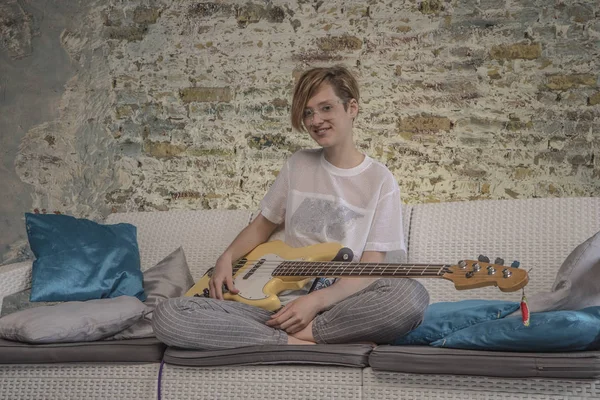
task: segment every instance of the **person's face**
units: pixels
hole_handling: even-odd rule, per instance
[[[356,100],[352,99],[345,105],[341,99],[336,95],[332,86],[327,83],[323,83],[317,90],[313,97],[311,97],[307,103],[303,116],[303,122],[311,137],[321,146],[327,148],[344,142],[352,139],[352,132],[353,120],[356,116],[358,112],[358,105]]]

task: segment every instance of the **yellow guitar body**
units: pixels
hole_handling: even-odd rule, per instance
[[[268,280],[262,275],[265,279],[253,279],[247,283],[243,278],[253,267],[257,260],[267,259],[269,263],[274,264],[278,261],[293,260],[310,262],[329,261],[335,258],[342,246],[338,243],[323,243],[300,248],[293,248],[280,241],[273,241],[259,245],[244,257],[248,261],[233,275],[234,285],[241,291],[237,294],[224,293],[224,299],[231,300],[255,306],[271,311],[279,310],[281,303],[277,295],[286,290],[297,290],[303,288],[314,276],[295,276],[275,277],[269,276]],[[205,292],[209,287],[210,276],[207,272],[184,296],[204,296]],[[262,295],[258,293],[259,289]]]

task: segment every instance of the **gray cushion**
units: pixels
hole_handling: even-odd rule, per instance
[[[193,286],[194,281],[189,269],[184,253],[183,248],[179,247],[153,267],[147,270],[143,274],[143,278],[144,290],[147,295],[147,300],[143,303],[153,311],[157,304],[166,299],[183,296],[189,288]],[[133,325],[111,337],[107,340],[137,339],[154,336],[151,320],[152,316],[152,311]]]
[[[275,345],[253,346],[222,350],[203,351],[199,350],[188,350],[170,347],[165,351],[164,362],[172,364],[186,366],[201,366],[210,367],[214,366],[235,365],[280,364],[315,364],[354,367],[367,367],[368,356],[373,347],[368,344],[333,344],[331,345]]]
[[[119,296],[121,297],[81,301],[66,302],[57,305],[32,308],[10,314],[0,319],[0,338],[16,341],[31,343],[58,343],[94,341],[108,337],[127,328],[143,317],[148,309],[140,300],[131,296]]]
[[[373,369],[406,373],[469,375],[503,377],[532,377],[555,378],[584,379],[596,379],[600,377],[600,351],[560,353],[528,353],[463,350],[437,348],[426,346],[379,346],[369,355],[369,364]]]
[[[27,289],[22,291],[5,296],[4,297],[2,303],[2,308],[0,312],[0,317],[3,317],[12,313],[27,309],[36,307],[54,305],[62,303],[62,302],[30,302],[31,289]]]
[[[592,306],[600,306],[600,280],[596,278],[600,275],[600,231],[574,249],[561,266],[556,276],[555,281],[550,291],[541,293],[528,294],[527,298],[530,312],[538,312],[556,310],[578,310]]]
[[[155,338],[144,339],[113,341],[105,341],[52,344],[30,344],[0,339],[0,364],[28,364],[51,363],[84,362],[160,362],[166,346]]]

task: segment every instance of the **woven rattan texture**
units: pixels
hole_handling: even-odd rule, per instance
[[[379,371],[374,371],[370,368],[365,368],[363,372],[363,398],[376,400],[407,399],[569,399],[595,399],[600,398],[600,381],[571,380],[530,378],[524,379],[495,378],[472,376],[432,375],[407,374]]]
[[[105,223],[128,222],[138,227],[138,242],[143,271],[153,266],[177,248],[182,245],[186,258],[194,279],[198,280],[207,269],[213,266],[215,261],[235,237],[250,221],[251,212],[242,210],[199,210],[191,211],[147,212],[119,213],[109,215]]]
[[[516,200],[478,201],[419,205],[413,207],[409,247],[409,263],[455,263],[463,259],[475,259],[481,254],[488,256],[493,262],[496,257],[504,258],[509,266],[514,259],[520,261],[522,268],[531,269],[529,285],[525,288],[527,294],[549,290],[554,281],[556,272],[564,260],[575,247],[600,230],[600,198],[573,198],[569,199],[538,199]],[[422,279],[430,292],[431,302],[450,301],[472,298],[504,299],[519,301],[521,292],[504,293],[492,287],[463,291],[454,290],[452,282],[444,280]]]
[[[361,369],[355,368],[299,366],[282,365],[274,366],[259,366],[216,368],[194,368],[173,366],[166,364],[163,371],[162,400],[197,399],[254,399],[258,400],[271,399],[313,400],[320,399],[361,399]]]
[[[0,365],[0,399],[15,400],[31,400],[66,399],[71,400],[142,399],[156,399],[157,379],[159,364],[113,364],[109,365],[95,364],[56,364],[34,365]]]
[[[0,301],[4,296],[24,290],[29,288],[31,284],[31,271],[32,261],[26,261],[7,265],[0,266]]]

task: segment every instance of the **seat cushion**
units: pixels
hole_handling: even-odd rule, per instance
[[[155,338],[114,341],[106,341],[48,344],[30,344],[0,339],[0,364],[28,364],[51,363],[82,362],[161,362],[166,346]]]
[[[584,379],[596,379],[600,377],[600,351],[575,352],[563,353],[528,353],[484,351],[435,348],[427,346],[379,346],[369,355],[369,364],[375,370],[380,370],[409,373],[468,375],[523,378],[530,377]]]
[[[164,361],[171,364],[185,366],[201,366],[208,367],[230,365],[287,364],[314,364],[338,366],[359,367],[367,366],[368,357],[373,347],[368,344],[333,344],[331,345],[274,345],[252,346],[231,349],[206,351],[196,350],[188,350],[170,347],[165,351]]]

